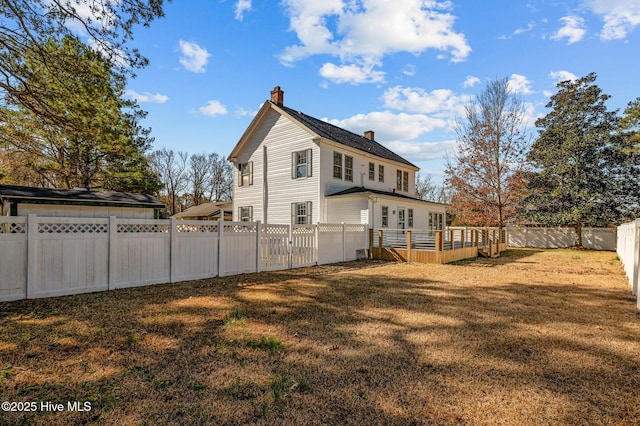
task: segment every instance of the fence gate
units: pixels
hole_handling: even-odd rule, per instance
[[[279,270],[314,265],[316,262],[316,225],[264,225],[261,226],[260,245],[260,262],[261,270],[266,271]]]

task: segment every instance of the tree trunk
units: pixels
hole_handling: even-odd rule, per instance
[[[582,223],[577,223],[575,227],[575,245],[579,247],[583,246],[582,237],[582,230],[583,226]]]

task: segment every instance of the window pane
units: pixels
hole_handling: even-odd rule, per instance
[[[379,182],[384,182],[384,167],[383,165],[379,165],[378,172],[378,178]]]
[[[345,156],[345,180],[348,181],[353,181],[353,157],[347,156]]]
[[[409,190],[409,173],[405,171],[403,174],[403,190],[404,192],[408,192]]]
[[[397,170],[396,183],[396,189],[398,190],[402,190],[402,172],[403,171]]]
[[[342,179],[342,154],[335,152],[333,154],[333,177],[335,178]]]
[[[375,164],[371,162],[369,164],[369,180],[371,180],[371,181],[375,180]]]

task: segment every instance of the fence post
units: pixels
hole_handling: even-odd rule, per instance
[[[314,260],[316,265],[319,265],[319,248],[320,222],[319,222],[315,224],[314,233],[314,240],[315,238],[314,247],[314,251],[315,249],[314,256]]]
[[[176,282],[177,276],[177,264],[178,260],[177,245],[177,225],[175,217],[171,217],[170,220],[169,232],[170,252],[169,258],[170,279],[170,283]]]
[[[108,263],[108,290],[114,290],[116,285],[117,245],[116,247],[117,229],[117,220],[115,216],[110,216],[109,219],[108,248],[109,246]]]
[[[369,248],[368,257],[369,259],[373,259],[373,249],[374,245],[373,238],[374,232],[373,228],[369,228]]]
[[[412,255],[412,232],[409,228],[409,230],[407,230],[407,242],[406,240],[407,248],[407,262],[413,262]]]
[[[217,262],[217,270],[220,277],[224,276],[224,271],[222,271],[222,264],[221,259],[222,257],[221,252],[224,248],[223,241],[223,228],[224,222],[222,217],[218,221],[218,229],[217,227],[218,235],[218,242],[217,259],[214,260]]]
[[[640,284],[640,219],[634,220],[634,246],[633,255],[634,263],[631,280],[632,284],[632,294],[638,296],[638,307],[640,307],[640,294],[639,296],[638,291]]]
[[[441,263],[442,259],[443,243],[443,235],[444,231],[440,230],[436,230],[435,233],[436,240],[435,241],[436,261],[437,263]]]
[[[346,259],[346,241],[345,224],[346,223],[342,222],[342,261],[344,262]]]
[[[38,217],[34,214],[28,214],[27,231],[27,271],[26,294],[26,298],[31,299],[35,298],[37,293],[37,274],[38,270],[37,247],[37,237],[39,233],[38,226]]]
[[[259,220],[257,221],[256,222],[256,228],[255,226],[256,234],[256,272],[261,272],[261,246],[262,246],[261,242],[262,228],[261,221]]]

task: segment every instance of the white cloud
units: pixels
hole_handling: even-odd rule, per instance
[[[252,6],[252,0],[238,0],[236,4],[235,11],[235,19],[242,21],[244,16],[244,13],[251,10]]]
[[[604,23],[603,29],[600,33],[600,37],[604,40],[624,39],[634,28],[640,24],[640,1],[636,0],[585,0],[584,4],[594,13],[602,16]]]
[[[200,47],[197,43],[180,40],[179,43],[181,55],[180,59],[180,63],[189,71],[200,73],[205,71],[205,68],[211,55],[205,48]]]
[[[435,118],[422,114],[395,113],[390,111],[383,111],[381,112],[373,112],[365,114],[358,114],[352,117],[341,120],[325,120],[337,126],[360,134],[367,130],[374,129],[376,136],[376,140],[384,141],[395,140],[409,140],[414,139],[427,132],[447,127],[447,121],[439,118]]]
[[[198,108],[198,112],[204,115],[213,117],[214,116],[227,114],[227,108],[218,101],[210,100],[207,105],[202,107]]]
[[[169,99],[168,96],[157,93],[153,94],[146,92],[143,94],[138,93],[132,90],[126,90],[125,94],[140,103],[156,103],[161,104],[165,103]]]
[[[566,81],[569,80],[573,81],[577,79],[578,77],[574,74],[568,71],[564,70],[560,70],[556,71],[553,71],[549,73],[549,78],[556,84],[562,81]]]
[[[362,65],[362,66],[354,64],[348,65],[336,65],[332,63],[325,63],[319,71],[321,76],[336,83],[348,83],[356,85],[362,83],[375,83],[384,81],[385,72],[377,71],[373,70],[373,65]]]
[[[397,86],[386,90],[382,96],[385,107],[408,112],[432,114],[438,118],[453,119],[457,116],[464,114],[464,104],[470,100],[469,96],[454,94],[450,89],[436,89],[429,92],[421,88],[416,88]]]
[[[411,161],[425,161],[445,158],[447,155],[451,155],[455,150],[456,144],[456,140],[446,140],[448,141],[432,142],[417,142],[393,141],[385,144],[387,148],[408,159]]]
[[[455,31],[454,26],[456,18],[449,12],[453,5],[448,1],[439,2],[434,0],[405,0],[392,2],[387,0],[368,0],[363,2],[336,0],[325,0],[321,2],[305,0],[283,0],[290,23],[290,29],[296,33],[299,43],[285,48],[280,57],[282,64],[289,65],[312,55],[323,54],[333,55],[340,58],[344,67],[353,63],[379,63],[385,55],[400,52],[409,52],[417,55],[429,49],[445,52],[452,62],[464,61],[471,51],[464,34]]]
[[[402,73],[408,76],[414,76],[416,73],[416,69],[414,65],[410,64],[409,63],[402,71]]]
[[[550,37],[555,40],[567,39],[567,44],[572,44],[581,41],[584,37],[586,33],[584,18],[577,16],[568,16],[560,18],[560,21],[564,22],[564,26]]]
[[[508,82],[508,88],[510,92],[523,94],[525,95],[534,93],[531,87],[531,81],[526,78],[527,77],[522,75],[516,74],[512,74],[510,79]]]
[[[463,84],[463,87],[468,88],[472,87],[481,82],[481,80],[477,77],[473,76],[469,75],[471,76],[467,76]]]

